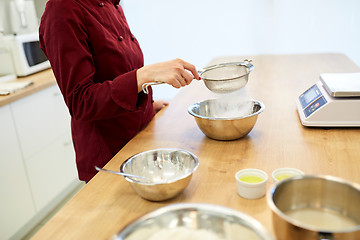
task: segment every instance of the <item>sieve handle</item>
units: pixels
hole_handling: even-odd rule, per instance
[[[252,71],[254,67],[252,63],[251,64],[252,60],[250,59],[251,60],[247,59],[244,59],[244,60],[241,65],[245,66],[249,68],[249,72],[251,72]]]
[[[154,82],[144,83],[142,86],[142,90],[145,94],[149,94],[149,92],[148,87],[152,85],[155,85],[164,84],[164,82],[160,82],[156,81],[158,82]]]

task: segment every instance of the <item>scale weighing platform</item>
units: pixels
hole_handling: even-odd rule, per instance
[[[297,107],[301,122],[304,126],[323,127],[360,127],[360,73],[325,73],[320,75],[320,80],[299,96],[296,101]]]

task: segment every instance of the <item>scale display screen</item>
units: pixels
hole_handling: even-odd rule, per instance
[[[305,117],[308,117],[314,112],[322,106],[326,104],[327,102],[326,100],[323,96],[319,98],[306,108],[304,109],[304,113]]]
[[[326,100],[319,89],[316,84],[315,84],[299,97],[299,100],[303,109],[303,110],[305,117],[308,117],[318,109],[322,106],[326,104]]]
[[[305,108],[307,106],[316,99],[323,95],[321,93],[320,91],[317,86],[318,85],[314,85],[310,88],[299,97],[300,102],[302,106],[302,108]]]

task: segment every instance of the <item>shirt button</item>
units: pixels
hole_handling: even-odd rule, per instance
[[[119,4],[115,5],[115,8],[118,9],[119,8]]]
[[[118,41],[122,41],[123,40],[123,36],[119,36],[118,39]]]
[[[99,2],[99,6],[102,7],[105,5],[102,1],[100,4]]]
[[[135,36],[133,35],[131,35],[131,40],[134,41],[135,40]]]

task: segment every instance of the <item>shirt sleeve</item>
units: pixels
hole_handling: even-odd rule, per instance
[[[95,67],[93,57],[91,53],[91,45],[88,40],[88,36],[84,14],[81,7],[72,1],[65,1],[70,4],[59,4],[62,1],[52,0],[47,3],[46,10],[42,18],[39,33],[41,47],[48,58],[67,106],[72,117],[77,120],[89,121],[98,120],[116,117],[126,111],[133,111],[137,110],[138,90],[137,91],[136,68],[115,78],[99,83],[94,82]]]

